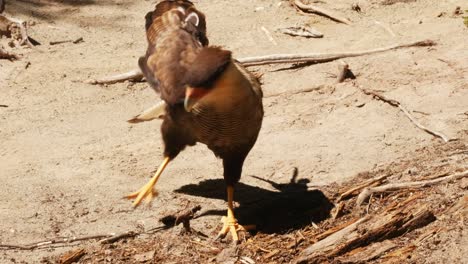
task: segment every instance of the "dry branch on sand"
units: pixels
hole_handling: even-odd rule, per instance
[[[391,105],[391,106],[398,107],[410,120],[412,122],[419,128],[432,135],[440,138],[444,140],[444,142],[448,142],[451,140],[447,136],[440,132],[435,131],[426,127],[419,123],[401,103],[393,99],[386,98],[386,97],[374,91],[369,90],[365,89],[359,88],[364,94],[373,96],[373,98],[375,98]]]
[[[362,204],[369,196],[375,193],[379,193],[386,192],[402,190],[402,189],[419,188],[425,187],[440,183],[454,180],[468,176],[468,169],[466,171],[447,176],[425,181],[406,182],[398,183],[393,183],[381,186],[375,187],[369,187],[364,189],[359,195],[356,202],[358,206]]]
[[[98,79],[89,79],[85,81],[84,82],[84,83],[93,84],[110,84],[122,82],[130,80],[133,81],[140,81],[144,78],[143,74],[140,69],[137,69],[121,74],[105,77]]]
[[[250,57],[238,59],[238,60],[244,67],[272,64],[293,63],[323,63],[345,58],[361,56],[373,54],[401,48],[418,47],[423,47],[437,45],[433,40],[423,40],[402,44],[395,44],[390,46],[374,49],[361,51],[347,52],[325,53],[288,54],[277,54],[262,56]],[[92,79],[84,81],[85,83],[92,84],[109,84],[121,82],[129,80],[134,80],[139,81],[143,79],[143,74],[138,68],[129,72],[112,76],[96,79]]]
[[[435,220],[434,214],[429,210],[427,205],[418,203],[411,203],[416,199],[410,198],[411,200],[395,210],[394,208],[388,208],[381,213],[373,216],[367,215],[305,249],[296,260],[296,263],[321,263],[327,259],[334,258],[347,253],[351,256],[361,250],[349,252],[357,248],[364,247],[372,243],[383,241],[424,226]]]
[[[303,11],[306,11],[322,15],[331,19],[338,22],[343,23],[348,25],[351,24],[351,21],[328,10],[309,4],[305,4],[300,0],[295,0],[293,4]]]

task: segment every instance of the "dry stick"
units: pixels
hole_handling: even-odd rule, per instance
[[[69,244],[74,242],[90,240],[99,239],[101,243],[112,243],[124,238],[133,237],[145,233],[138,233],[133,231],[129,231],[124,233],[115,235],[114,234],[102,235],[94,235],[81,237],[61,238],[57,238],[45,241],[41,241],[25,245],[4,244],[0,244],[0,249],[14,249],[27,250],[31,250],[44,247],[44,246],[48,246],[56,244]]]
[[[413,188],[419,188],[426,187],[437,184],[442,182],[446,182],[454,180],[468,176],[468,169],[466,171],[443,177],[425,181],[406,182],[400,183],[395,183],[369,188],[365,188],[359,195],[357,199],[356,204],[359,206],[372,194],[399,190]]]
[[[318,6],[304,4],[303,2],[299,0],[295,0],[294,3],[297,7],[303,10],[311,12],[328,17],[329,18],[338,22],[343,23],[348,25],[352,24],[350,23],[352,22],[347,19],[332,13],[332,12],[322,8],[316,7]]]
[[[75,44],[79,43],[83,41],[83,39],[84,38],[80,37],[74,40],[67,40],[57,41],[53,41],[49,42],[50,45],[54,45],[66,43],[71,43]]]
[[[354,196],[358,194],[357,192],[364,188],[372,185],[376,183],[380,183],[381,182],[390,176],[391,176],[391,174],[387,174],[382,176],[381,176],[371,179],[368,180],[363,183],[348,190],[344,192],[343,192],[337,200],[337,202],[339,202],[343,200]]]
[[[99,79],[91,79],[84,81],[85,83],[92,84],[111,84],[125,81],[130,80],[140,81],[144,78],[143,74],[140,69],[136,69],[129,72],[112,76],[106,77]]]
[[[360,51],[349,52],[327,53],[317,53],[295,54],[276,54],[263,56],[242,58],[237,60],[245,67],[252,66],[270,64],[289,63],[308,62],[321,63],[328,62],[339,59],[354,57],[378,53],[400,48],[417,47],[431,46],[435,45],[435,42],[431,40],[425,40],[402,44],[396,44],[386,47],[368,50]]]
[[[128,238],[132,238],[140,234],[141,233],[138,233],[133,231],[129,231],[127,232],[109,237],[110,238],[106,238],[100,241],[101,244],[108,244],[116,242],[122,239]]]
[[[312,87],[296,90],[289,91],[276,93],[270,94],[265,95],[264,98],[277,97],[275,96],[286,95],[292,95],[296,94],[305,93],[316,91],[326,87],[325,85],[317,85],[319,86]]]
[[[419,128],[434,136],[438,137],[442,139],[446,142],[450,141],[450,139],[445,135],[439,132],[430,129],[424,126],[417,121],[409,112],[406,108],[401,105],[401,103],[393,99],[386,98],[386,97],[374,91],[372,91],[365,89],[360,88],[361,91],[367,95],[371,95],[376,98],[385,102],[395,107],[397,107]]]
[[[403,44],[396,44],[386,47],[369,50],[350,52],[328,53],[289,54],[276,54],[263,56],[242,58],[237,60],[245,67],[270,64],[295,63],[305,62],[314,63],[324,63],[339,59],[366,55],[378,53],[401,48],[430,46],[437,45],[433,40],[424,40]],[[90,79],[83,82],[91,84],[111,84],[131,80],[139,81],[143,79],[143,74],[140,69],[134,69],[134,70],[124,73],[99,79]]]

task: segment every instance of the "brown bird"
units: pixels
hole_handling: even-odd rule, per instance
[[[159,93],[163,102],[148,110],[141,116],[162,116],[161,132],[164,143],[164,160],[151,180],[137,192],[126,197],[134,200],[135,207],[146,197],[150,201],[154,195],[153,187],[166,166],[187,146],[192,146],[199,142],[205,144],[215,155],[223,160],[224,178],[227,185],[227,196],[228,206],[227,217],[223,217],[224,225],[218,236],[223,237],[230,231],[235,242],[239,241],[237,231],[249,229],[238,224],[233,211],[234,186],[240,179],[244,161],[257,139],[263,118],[262,93],[258,80],[230,56],[232,52],[216,47],[207,46],[205,16],[196,9],[190,1],[163,1],[157,4],[153,12],[148,13],[146,26],[148,43],[147,55],[139,59],[139,64],[150,85]],[[139,119],[138,116],[129,122],[153,119]]]

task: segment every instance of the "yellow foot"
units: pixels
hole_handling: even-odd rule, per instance
[[[245,232],[249,230],[253,230],[257,227],[255,225],[251,225],[243,226],[237,223],[237,221],[234,217],[224,216],[223,216],[221,220],[223,224],[223,226],[221,230],[218,234],[216,238],[216,239],[220,239],[223,238],[230,232],[234,243],[237,244],[239,243],[239,239],[238,232]]]
[[[146,202],[149,203],[158,193],[153,188],[153,183],[152,185],[150,181],[138,191],[125,196],[125,198],[130,199],[135,199],[134,203],[133,201],[133,206],[136,207],[140,204],[143,199],[146,198]]]
[[[155,174],[147,184],[143,186],[140,190],[129,195],[125,196],[125,198],[130,199],[135,199],[134,203],[133,201],[133,206],[136,207],[140,204],[143,199],[146,198],[146,201],[149,202],[153,199],[153,197],[157,195],[157,192],[153,190],[154,185],[156,184],[160,176],[169,162],[171,158],[167,157],[166,157],[160,166]]]

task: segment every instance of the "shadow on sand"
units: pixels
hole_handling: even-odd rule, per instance
[[[325,195],[320,190],[307,190],[307,184],[310,180],[304,179],[296,180],[298,173],[296,168],[294,174],[290,182],[286,184],[280,184],[254,176],[250,176],[258,179],[267,182],[278,191],[272,191],[258,187],[240,183],[236,184],[235,197],[235,201],[239,203],[239,207],[234,210],[239,223],[244,225],[253,224],[257,225],[257,230],[266,233],[284,233],[293,230],[299,229],[308,225],[312,222],[317,223],[327,218],[333,205]],[[215,199],[226,199],[225,183],[223,179],[216,179],[203,181],[198,184],[191,184],[183,186],[174,192]],[[200,216],[207,215],[225,215],[227,210],[210,210],[205,212]]]

